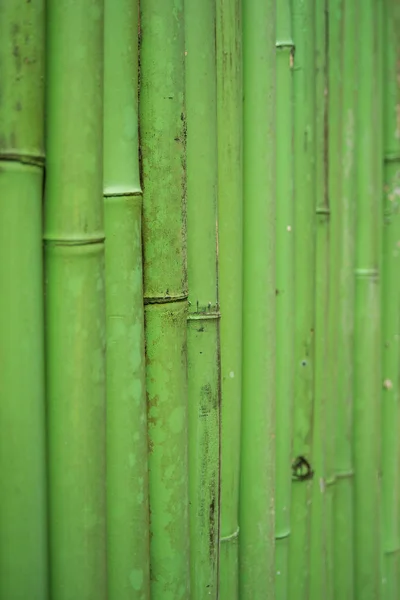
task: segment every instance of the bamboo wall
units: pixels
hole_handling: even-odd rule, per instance
[[[398,600],[400,596],[400,13],[399,0],[45,0],[0,0],[0,600]]]

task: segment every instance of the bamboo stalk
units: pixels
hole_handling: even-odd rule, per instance
[[[260,598],[266,593],[273,598],[275,581],[275,554],[274,550],[275,524],[275,397],[276,382],[275,367],[275,304],[276,281],[275,277],[276,179],[275,167],[276,137],[275,123],[276,69],[275,45],[276,41],[276,1],[247,0],[243,4],[244,158],[244,219],[243,262],[244,266],[243,285],[243,380],[240,502],[240,521],[241,534],[239,547],[240,565],[240,600]]]
[[[386,600],[393,600],[399,596],[400,541],[399,520],[399,502],[400,488],[398,427],[400,415],[399,410],[399,336],[400,332],[398,263],[400,231],[399,227],[400,179],[400,126],[398,108],[400,104],[400,10],[398,4],[387,0],[384,4],[384,38],[386,42],[384,52],[384,77],[385,85],[384,108],[384,215],[382,289],[382,376],[383,380],[382,403],[382,457],[383,547],[384,553],[382,597]]]
[[[142,198],[138,154],[138,42],[139,3],[128,0],[105,0],[104,145],[104,189],[106,248],[107,386],[107,530],[108,600],[148,599],[150,594],[149,559],[149,529],[147,432],[145,375],[141,232]]]
[[[338,304],[337,324],[332,319],[332,327],[337,327],[337,353],[335,358],[337,362],[336,385],[332,387],[337,408],[334,422],[336,426],[334,451],[335,455],[334,538],[334,598],[338,600],[354,598],[353,505],[353,464],[352,441],[354,318],[355,200],[355,136],[356,102],[355,89],[356,45],[356,8],[354,0],[344,0],[342,18],[343,27],[342,50],[343,54],[342,71],[342,112],[340,150],[332,150],[339,153],[342,180],[338,208],[340,212],[340,248],[335,250],[338,254],[339,279],[336,284],[340,292],[335,300]]]
[[[315,366],[313,424],[314,433],[313,440],[313,465],[314,471],[312,501],[311,547],[310,599],[331,598],[328,564],[329,560],[328,536],[329,518],[327,496],[328,436],[332,433],[327,420],[328,412],[327,388],[328,384],[327,372],[328,346],[329,282],[330,265],[329,260],[329,244],[330,210],[327,185],[327,170],[328,148],[326,143],[327,109],[327,59],[326,0],[317,0],[315,7],[315,68],[316,72],[315,85],[316,100],[315,105],[316,173],[315,193],[316,211],[315,303]]]
[[[329,200],[329,209],[328,256],[325,260],[330,270],[327,274],[329,290],[328,295],[328,310],[326,328],[326,364],[320,366],[326,373],[325,386],[326,412],[325,416],[326,472],[326,534],[325,538],[326,552],[326,593],[329,598],[333,598],[335,583],[334,561],[335,511],[334,507],[337,486],[335,453],[337,438],[341,433],[336,430],[337,418],[337,382],[339,375],[338,367],[340,348],[339,341],[340,303],[343,293],[340,287],[340,263],[342,242],[342,208],[341,197],[343,172],[341,159],[342,145],[342,74],[344,63],[343,58],[344,0],[327,0],[325,7],[328,18],[325,30],[326,62],[326,77],[327,97],[326,108],[327,114],[325,120],[328,133],[326,144],[327,159],[326,170],[326,190]]]
[[[222,315],[220,327],[221,361],[221,467],[219,592],[221,600],[237,600],[239,591],[238,568],[238,544],[239,528],[238,521],[240,445],[240,424],[242,381],[242,237],[243,233],[242,198],[242,101],[241,32],[241,0],[217,0],[216,9],[217,115],[218,157],[218,282],[220,311]]]
[[[188,364],[190,513],[191,599],[196,600],[207,598],[216,600],[218,592],[220,448],[220,382],[219,319],[217,289],[217,231],[216,227],[217,157],[216,65],[215,44],[216,7],[215,0],[185,0],[187,144],[187,204],[189,312],[188,319]]]
[[[292,21],[293,37],[296,49],[293,74],[294,96],[294,185],[296,196],[294,220],[295,246],[295,382],[293,449],[293,475],[291,513],[291,536],[289,550],[289,599],[294,600],[309,600],[311,501],[311,487],[313,431],[312,421],[314,390],[314,343],[315,313],[314,309],[315,219],[314,189],[315,185],[315,134],[314,130],[315,82],[314,60],[315,30],[314,13],[316,0],[306,0],[303,4],[292,0]]]
[[[380,169],[377,148],[381,150],[376,135],[376,125],[379,121],[377,50],[378,46],[376,12],[379,4],[374,0],[368,0],[357,13],[357,26],[359,38],[363,45],[363,52],[357,54],[358,67],[357,146],[357,213],[355,279],[354,407],[355,518],[354,523],[355,547],[355,597],[367,600],[379,598],[381,585],[380,561],[381,557],[380,512],[380,399],[381,395],[380,352],[379,252],[378,227],[381,218],[379,197],[382,189],[378,180]]]
[[[47,399],[48,404],[51,596],[53,600],[69,600],[73,598],[89,598],[104,599],[107,595],[106,567],[105,484],[105,359],[104,252],[102,185],[103,144],[103,4],[101,0],[72,3],[65,0],[47,2],[47,135],[46,140],[47,164],[45,208]]]
[[[0,54],[1,76],[0,127],[0,317],[0,478],[2,491],[0,497],[0,598],[31,598],[35,600],[45,600],[48,596],[46,508],[44,365],[43,331],[42,196],[44,153],[44,4],[40,1],[32,4],[17,1],[0,4]]]
[[[291,529],[290,518],[291,494],[292,424],[294,385],[294,236],[293,140],[293,71],[295,50],[291,34],[292,27],[290,1],[277,3],[277,29],[276,34],[277,62],[276,85],[277,89],[276,146],[277,193],[276,214],[276,398],[276,526],[275,530],[276,546],[276,577],[275,581],[276,599],[287,600],[289,581],[289,546]]]
[[[166,0],[161,4],[156,0],[140,0],[141,40],[141,87],[139,100],[143,188],[144,282],[146,352],[149,443],[150,549],[151,583],[151,599],[156,600],[179,600],[188,598],[190,581],[189,552],[187,402],[187,306],[185,206],[186,196],[185,156],[184,71],[184,41],[183,0]]]

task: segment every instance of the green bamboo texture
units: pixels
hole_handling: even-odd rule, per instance
[[[184,37],[183,0],[167,0],[161,4],[156,0],[141,0],[140,5],[141,46],[140,55],[140,99],[139,103],[143,188],[144,292],[146,349],[149,455],[150,543],[151,600],[179,600],[188,598],[190,583],[189,546],[187,371],[187,284],[186,261],[186,185],[185,162],[186,129],[184,109]]]
[[[315,191],[316,219],[315,294],[315,365],[313,421],[313,475],[310,571],[310,600],[331,597],[328,566],[329,562],[328,534],[329,520],[327,484],[328,440],[331,433],[328,420],[328,371],[326,367],[328,358],[329,271],[330,272],[329,257],[330,200],[327,187],[328,150],[326,137],[327,115],[327,103],[326,0],[316,0],[315,9],[315,132],[316,155],[315,166],[316,170]]]
[[[342,7],[342,39],[336,42],[342,45],[342,66],[336,65],[336,78],[342,73],[341,94],[341,118],[340,123],[330,121],[330,125],[341,128],[339,143],[339,148],[332,148],[333,155],[330,160],[335,161],[335,155],[339,159],[335,176],[341,178],[341,186],[337,191],[338,196],[333,208],[331,225],[334,229],[336,217],[339,242],[337,238],[333,249],[339,272],[335,281],[339,294],[335,296],[332,311],[336,310],[335,317],[331,321],[332,327],[336,329],[336,371],[330,387],[333,395],[331,401],[336,403],[336,412],[333,422],[336,426],[334,451],[335,461],[334,530],[334,600],[352,599],[354,595],[353,511],[353,459],[352,446],[353,374],[354,311],[355,209],[355,170],[356,102],[355,87],[357,11],[353,0],[344,0]],[[335,73],[330,74],[330,89],[333,85],[332,77]],[[332,102],[330,92],[329,107]],[[335,212],[339,212],[338,219]]]
[[[292,28],[295,50],[293,75],[294,97],[294,185],[296,196],[294,219],[295,271],[295,346],[294,384],[293,467],[291,514],[291,535],[289,549],[289,600],[309,600],[311,501],[312,482],[307,464],[311,467],[313,436],[312,420],[314,392],[314,347],[315,313],[314,309],[315,221],[315,132],[314,122],[315,88],[314,52],[315,42],[315,0],[306,0],[300,3],[292,0]]]
[[[138,3],[130,0],[105,0],[104,132],[104,211],[106,240],[105,253],[106,285],[107,379],[107,532],[108,600],[148,600],[150,596],[149,557],[149,529],[147,431],[145,374],[141,228],[142,204],[138,149]]]
[[[380,356],[380,327],[379,246],[378,232],[381,221],[381,201],[382,185],[378,179],[380,171],[380,158],[379,130],[375,127],[379,122],[379,84],[377,14],[378,4],[376,0],[367,0],[357,14],[357,25],[358,39],[362,42],[363,52],[357,54],[357,83],[358,87],[357,126],[357,195],[356,218],[355,276],[354,407],[354,438],[355,500],[354,530],[355,548],[355,597],[370,600],[379,598],[381,586],[380,483],[380,411],[381,389]]]
[[[47,158],[45,201],[45,245],[46,355],[49,466],[51,600],[103,599],[107,597],[106,569],[105,474],[105,312],[103,204],[103,4],[101,0],[83,0],[72,2],[65,0],[50,0],[47,4],[46,150]]]
[[[289,583],[289,547],[291,530],[290,515],[291,499],[292,423],[294,387],[294,229],[293,146],[293,72],[295,49],[291,34],[292,27],[290,1],[277,2],[276,59],[276,102],[277,106],[276,117],[276,291],[276,458],[276,523],[275,527],[276,553],[275,565],[276,569],[275,587],[277,600],[287,600]]]
[[[384,79],[385,83],[384,106],[384,222],[382,268],[382,377],[383,381],[382,402],[382,492],[383,512],[382,535],[384,558],[382,596],[383,600],[393,600],[399,596],[400,553],[399,508],[400,483],[399,460],[399,440],[398,429],[400,420],[399,405],[399,363],[400,359],[399,346],[400,323],[399,318],[399,280],[398,276],[400,231],[399,226],[400,180],[400,124],[399,120],[400,92],[400,10],[398,3],[387,0],[384,4]]]
[[[327,100],[325,104],[327,113],[325,119],[328,136],[326,151],[326,190],[329,200],[329,219],[327,275],[329,288],[326,330],[327,339],[326,364],[322,368],[327,371],[325,381],[326,390],[325,395],[326,403],[325,428],[326,459],[326,594],[329,599],[334,597],[335,578],[334,563],[335,509],[334,503],[337,488],[335,450],[337,435],[341,435],[332,424],[337,424],[338,401],[336,388],[338,379],[339,347],[340,300],[343,293],[340,286],[340,261],[342,242],[342,211],[341,198],[343,169],[341,160],[342,144],[342,74],[344,63],[342,59],[343,45],[343,30],[344,4],[343,0],[328,0],[325,5],[329,17],[326,25],[325,34],[327,38],[326,46],[326,78]]]
[[[275,356],[276,328],[275,324],[276,268],[275,226],[276,214],[276,131],[275,127],[276,67],[275,49],[276,39],[276,1],[246,0],[243,4],[243,85],[244,91],[243,130],[244,218],[243,259],[244,268],[243,289],[243,383],[241,449],[240,519],[240,600],[260,599],[266,593],[270,599],[274,597],[275,573],[275,394],[276,387]],[[286,236],[292,234],[286,229]]]
[[[44,39],[45,19],[43,2],[29,3],[18,1],[0,3],[0,65],[1,79],[0,112],[0,400],[0,478],[1,484],[0,507],[0,598],[44,600],[48,597],[46,510],[44,381],[42,226],[42,196],[44,153]]]
[[[218,200],[218,276],[219,302],[221,314],[220,335],[221,367],[221,468],[219,596],[221,600],[238,600],[239,588],[238,570],[239,502],[240,428],[242,379],[242,237],[243,233],[242,178],[242,53],[241,0],[216,0],[216,58],[217,70]]]
[[[187,211],[189,304],[188,327],[188,370],[190,521],[191,595],[192,600],[216,600],[218,595],[220,447],[220,377],[219,322],[217,287],[217,115],[215,39],[216,7],[215,0],[185,0],[187,151]]]

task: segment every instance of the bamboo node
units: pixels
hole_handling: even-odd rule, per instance
[[[235,539],[239,536],[239,526],[232,534],[220,538],[220,543],[223,543],[228,542]]]

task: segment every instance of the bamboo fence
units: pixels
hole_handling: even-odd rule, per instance
[[[1,0],[0,5],[0,600],[399,600],[400,584],[400,7],[398,0],[33,0]]]

